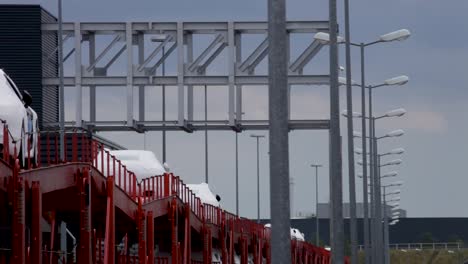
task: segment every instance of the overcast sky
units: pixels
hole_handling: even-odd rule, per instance
[[[408,28],[412,33],[412,37],[403,42],[387,43],[370,47],[367,51],[367,83],[378,83],[388,78],[403,74],[408,75],[411,80],[406,86],[383,88],[375,93],[375,112],[380,113],[396,108],[405,107],[409,112],[404,118],[381,121],[378,130],[379,135],[394,129],[404,129],[407,134],[402,138],[385,140],[379,148],[384,151],[397,147],[405,147],[406,151],[402,158],[404,162],[400,167],[388,169],[400,171],[399,180],[405,180],[401,196],[401,208],[408,210],[408,217],[468,216],[466,201],[468,178],[466,174],[468,122],[466,115],[468,108],[467,71],[468,51],[466,44],[468,33],[468,23],[466,19],[468,1],[410,0],[376,1],[375,0],[352,1],[351,12],[352,41],[357,42],[367,42],[375,40],[379,35],[402,28]],[[64,0],[64,21],[225,21],[266,20],[266,0],[172,0],[168,1],[154,0],[129,1],[125,0]],[[309,163],[323,163],[326,167],[320,171],[319,202],[328,202],[328,137],[325,131],[293,131],[290,135],[290,171],[294,181],[293,206],[295,211],[315,212],[314,178]],[[210,158],[209,174],[211,187],[222,196],[224,206],[233,212],[235,208],[234,175],[234,132],[210,132],[209,148]],[[204,149],[203,132],[188,134],[181,132],[171,132],[168,137],[168,163],[187,182],[196,183],[204,180]],[[240,200],[241,214],[248,217],[256,217],[255,141],[249,137],[250,131],[240,134],[240,173],[241,193]],[[295,87],[293,91],[293,116],[300,118],[325,118],[329,116],[328,91],[327,86]],[[287,8],[288,20],[326,20],[328,15],[328,1],[289,0]],[[125,107],[115,107],[123,102],[124,89],[105,88],[97,92],[101,99],[97,117],[123,121],[125,114]],[[259,118],[268,116],[266,87],[245,88],[244,100],[246,116]],[[267,150],[267,141],[261,143],[261,189],[262,217],[269,217],[269,192]],[[225,90],[211,88],[209,99],[210,117],[214,119],[225,116]],[[129,148],[143,149],[143,136],[135,133],[105,133],[109,138],[120,142]],[[147,103],[147,116],[157,116],[160,112],[158,88],[148,88]],[[0,3],[28,3],[41,4],[52,13],[56,13],[56,0],[0,0]],[[153,132],[147,135],[147,147],[161,157],[161,133]],[[323,50],[312,63],[311,67],[320,72],[327,63],[327,50]],[[353,79],[360,80],[358,49],[353,51]],[[202,101],[201,89],[196,89],[196,115],[201,118]],[[347,162],[344,156],[344,199],[348,200]],[[67,113],[73,117],[74,97],[67,93]],[[362,182],[358,180],[358,201],[362,200]],[[359,112],[360,101],[356,90],[354,103]],[[345,135],[345,123],[342,121],[342,134]],[[169,92],[169,97],[175,99],[175,92]],[[175,101],[167,107],[175,110]],[[344,65],[343,55],[340,63]]]

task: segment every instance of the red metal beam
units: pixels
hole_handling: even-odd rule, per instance
[[[12,229],[13,239],[12,243],[13,263],[24,263],[25,259],[25,194],[24,185],[22,179],[18,176],[20,168],[19,160],[15,160],[15,166],[14,166],[12,179],[13,209]]]
[[[104,263],[109,264],[114,264],[115,262],[115,219],[114,196],[114,178],[115,177],[111,176],[107,178],[107,201],[106,220],[104,250]]]
[[[31,260],[31,264],[41,264],[41,257],[42,235],[41,225],[42,211],[42,196],[39,182],[33,182],[32,185],[32,200],[31,198],[32,203],[31,207],[32,211],[31,225],[31,248],[30,252]]]
[[[178,249],[177,242],[178,244],[177,238],[178,240],[177,231],[177,218],[176,220],[177,214],[177,201],[174,197],[171,202],[170,208],[171,208],[169,212],[170,214],[171,234],[171,240],[172,248],[171,252],[172,260],[172,264],[178,264],[179,257],[178,254]]]
[[[191,213],[191,208],[189,203],[187,203],[184,208],[185,208],[185,215],[184,213],[185,219],[185,229],[184,248],[184,259],[183,264],[190,264],[191,258],[191,222],[190,220],[192,212]]]
[[[229,261],[230,263],[234,263],[235,260],[234,259],[235,252],[234,251],[234,219],[231,219],[230,222],[230,233],[229,237],[230,241],[229,252]]]
[[[114,205],[121,210],[127,215],[133,218],[135,213],[138,209],[138,205],[136,199],[134,199],[122,189],[114,185]],[[97,187],[102,186],[106,183],[106,177],[99,171],[95,168],[91,166],[91,172],[92,178]]]
[[[77,183],[79,191],[80,201],[80,234],[78,261],[79,264],[84,264],[91,263],[91,259],[92,255],[91,250],[91,229],[92,231],[91,222],[91,186],[89,183],[89,170],[84,168],[83,173],[79,173]]]
[[[52,252],[54,249],[55,232],[56,220],[55,216],[55,212],[51,212],[50,214],[51,232],[50,242],[50,246],[49,248],[51,252],[49,258],[49,263],[52,264],[53,257],[53,253]]]
[[[145,264],[146,262],[146,251],[145,230],[145,212],[142,208],[142,198],[138,198],[138,203],[137,218],[136,216],[138,229],[139,251],[138,253],[139,258],[139,263],[141,264]],[[140,191],[140,196],[138,197],[141,197],[141,188]]]
[[[221,253],[222,263],[227,263],[228,255],[227,257],[226,242],[226,226],[225,219],[222,219],[222,222],[220,230],[220,237],[219,235],[221,242]]]
[[[244,236],[245,235],[241,235],[240,241],[241,251],[241,264],[248,264],[248,247],[246,239]],[[241,233],[243,233],[242,230]]]
[[[147,248],[148,256],[148,264],[155,264],[154,261],[154,221],[153,212],[151,211],[150,210],[147,214],[147,242],[148,250]]]

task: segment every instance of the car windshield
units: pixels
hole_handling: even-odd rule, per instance
[[[18,89],[14,83],[9,77],[8,75],[4,74],[5,78],[6,78],[7,82],[10,87],[15,93],[18,97],[19,99],[23,99],[22,98],[21,94]]]

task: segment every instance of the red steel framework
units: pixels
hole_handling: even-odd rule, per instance
[[[101,144],[87,137],[85,133],[71,132],[65,138],[68,152],[64,161],[58,159],[58,134],[48,132],[41,135],[45,143],[38,142],[40,157],[35,164],[29,154],[22,167],[16,149],[11,154],[8,147],[3,148],[0,163],[0,226],[1,233],[0,264],[9,263],[76,263],[189,264],[236,263],[235,256],[239,256],[241,264],[250,263],[249,255],[254,264],[270,263],[270,229],[248,219],[242,218],[218,207],[202,203],[180,178],[170,173],[150,177],[138,182],[135,174],[130,171]],[[324,249],[303,241],[291,240],[292,250],[291,263],[298,264],[330,263],[330,252]],[[77,237],[76,245],[70,245],[66,252],[61,251],[57,223],[66,222],[68,227]],[[212,255],[219,251],[221,262],[215,262]],[[3,123],[3,135],[9,135],[7,124]],[[3,137],[3,146],[8,146],[10,137]],[[43,225],[44,219],[49,225]]]

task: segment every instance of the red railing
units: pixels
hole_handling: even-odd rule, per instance
[[[45,132],[38,134],[37,149],[37,162],[33,165],[30,153],[30,140],[27,140],[27,153],[26,162],[22,165],[26,169],[31,169],[35,167],[50,166],[68,162],[84,162],[89,163],[105,177],[114,177],[114,184],[125,192],[134,200],[140,199],[144,204],[160,199],[176,197],[189,206],[191,211],[203,222],[216,226],[228,225],[234,232],[257,237],[262,240],[269,241],[271,236],[271,230],[258,223],[245,218],[241,218],[218,207],[208,204],[203,204],[201,200],[179,177],[169,173],[147,177],[139,182],[136,176],[102,144],[90,138],[84,133],[75,132],[66,133],[64,138],[65,152],[65,160],[59,160],[59,152],[60,138],[58,132]],[[330,254],[326,250],[301,241],[292,240],[293,257],[304,252],[312,257],[318,255],[322,259],[328,259]],[[3,127],[3,135],[9,135],[3,138],[3,147],[2,155],[4,160],[11,164],[11,155],[15,161],[18,155],[15,143],[13,156],[9,147],[11,137],[6,122],[2,121]],[[102,256],[101,241],[95,241],[96,250],[93,256],[96,260],[100,260]],[[134,256],[121,256],[117,258],[118,262],[132,263]],[[43,250],[49,259],[61,259],[53,253]],[[168,263],[168,258],[158,258],[156,262],[163,264]],[[45,153],[41,148],[41,135],[45,143]]]

